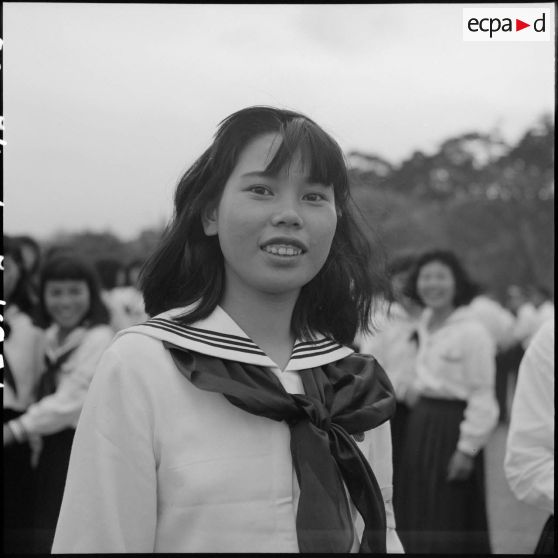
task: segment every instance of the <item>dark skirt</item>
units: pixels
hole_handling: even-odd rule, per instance
[[[75,430],[70,428],[43,438],[44,443],[36,473],[36,486],[34,522],[34,551],[40,553],[50,553],[61,505]]]
[[[551,515],[546,522],[544,526],[535,550],[535,554],[547,554],[554,555],[555,543],[555,530],[554,517],[555,516]]]
[[[473,473],[464,481],[447,482],[448,463],[457,446],[460,425],[466,405],[464,401],[449,400],[421,397],[409,415],[405,446],[402,456],[405,472],[398,475],[398,534],[407,553],[472,554],[490,554],[485,494],[484,469],[484,457],[482,451],[475,457]]]
[[[3,517],[3,545],[4,553],[29,553],[32,549],[33,502],[34,494],[34,472],[31,466],[31,451],[28,443],[16,443],[3,449],[3,498],[4,502]],[[3,423],[5,424],[21,415],[21,412],[3,408]]]
[[[396,525],[399,525],[399,508],[405,504],[401,500],[398,488],[401,482],[399,479],[401,475],[407,474],[405,470],[405,464],[402,458],[405,445],[405,439],[410,409],[404,402],[397,401],[395,413],[390,422],[391,430],[393,454],[393,502]]]

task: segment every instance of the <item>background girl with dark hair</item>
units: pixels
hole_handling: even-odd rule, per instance
[[[347,170],[339,145],[315,123],[299,113],[267,107],[253,107],[236,112],[221,123],[213,143],[180,180],[175,197],[175,215],[160,246],[147,265],[143,280],[144,297],[151,320],[120,333],[99,366],[80,420],[53,550],[59,552],[333,552],[402,550],[394,530],[391,502],[391,444],[388,420],[395,404],[389,379],[372,358],[356,354],[342,343],[351,342],[359,326],[367,327],[374,302],[387,288],[386,280],[349,211]]]
[[[24,267],[26,271],[28,280],[28,287],[31,299],[34,305],[38,304],[38,286],[39,274],[42,258],[42,250],[40,245],[33,237],[26,235],[14,237],[19,246]]]
[[[38,385],[37,402],[31,405],[24,414],[8,423],[8,437],[4,437],[4,444],[25,443],[32,439],[36,444],[40,436],[42,442],[39,453],[34,457],[37,462],[35,500],[33,504],[35,515],[34,552],[49,552],[59,511],[73,436],[91,379],[100,356],[112,340],[113,330],[107,326],[108,314],[101,300],[95,271],[77,256],[70,254],[60,254],[46,262],[40,276],[40,319],[46,327],[45,369]]]
[[[418,327],[419,344],[416,369],[416,380],[406,396],[411,409],[402,463],[406,471],[400,475],[397,493],[398,527],[405,550],[411,553],[450,553],[490,554],[485,497],[483,449],[497,421],[498,409],[494,395],[495,347],[491,337],[482,324],[476,320],[467,306],[477,292],[477,287],[470,279],[455,254],[448,251],[438,250],[422,254],[410,279],[410,293],[426,307]]]
[[[21,416],[35,399],[35,390],[43,365],[44,337],[43,332],[32,324],[33,305],[29,293],[27,275],[19,245],[13,238],[4,236],[3,282],[6,305],[3,314],[2,328],[4,332],[3,351],[3,431],[4,447],[3,458],[4,532],[3,545],[5,553],[25,553],[31,550],[29,544],[32,521],[32,509],[30,502],[33,494],[32,489],[31,449],[28,443],[6,446],[12,434],[8,423]]]

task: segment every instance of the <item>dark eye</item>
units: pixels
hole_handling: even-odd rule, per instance
[[[248,190],[253,193],[260,195],[267,196],[272,194],[270,188],[264,185],[252,185],[254,186],[250,186]]]
[[[304,195],[304,199],[308,201],[315,202],[328,200],[326,196],[320,193],[309,193]]]

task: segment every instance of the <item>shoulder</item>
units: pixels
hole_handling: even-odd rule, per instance
[[[474,312],[468,307],[461,307],[456,310],[453,317],[452,316],[451,327],[460,335],[477,340],[484,338],[489,338],[490,334],[487,328]]]
[[[533,337],[526,351],[526,357],[534,357],[540,360],[550,361],[554,362],[554,347],[555,335],[554,333],[555,327],[553,319],[544,323],[537,331]]]
[[[98,364],[93,381],[96,390],[108,389],[128,394],[135,393],[139,391],[149,391],[148,387],[153,387],[153,378],[160,378],[164,373],[165,366],[162,343],[143,335],[131,333],[115,338],[109,345],[103,353]]]
[[[82,345],[109,345],[114,337],[115,334],[113,329],[109,325],[100,324],[88,328],[83,339]]]
[[[107,366],[120,374],[129,375],[138,380],[142,377],[148,384],[166,377],[173,377],[177,375],[175,365],[171,355],[164,345],[163,341],[142,333],[129,331],[120,334],[114,339],[105,353],[104,360]]]
[[[347,384],[349,377],[354,377],[354,381],[359,383],[354,385],[360,389],[364,386],[370,388],[375,385],[384,387],[391,394],[393,389],[390,381],[385,371],[376,358],[369,354],[353,353],[337,361],[328,367],[328,374],[333,381],[339,381],[343,385]]]
[[[38,329],[33,323],[32,319],[27,313],[22,311],[16,306],[12,305],[13,306],[8,306],[4,314],[4,319],[9,323],[11,328],[16,328],[27,329],[31,330]]]
[[[19,312],[12,314],[9,319],[9,324],[12,331],[16,332],[20,335],[33,336],[44,336],[44,330],[36,326],[29,315],[23,312],[19,311]]]
[[[536,343],[547,348],[553,347],[554,343],[555,333],[555,326],[553,320],[549,320],[544,322],[535,335],[533,339],[533,343]]]
[[[335,362],[335,366],[345,373],[351,373],[355,374],[367,369],[378,370],[383,372],[383,370],[377,359],[373,355],[369,354],[355,352]]]
[[[360,401],[375,407],[380,424],[391,417],[395,409],[395,398],[393,386],[386,372],[373,356],[359,353],[354,353],[338,361],[332,367],[328,367],[328,374],[334,385],[334,390],[340,393],[346,390],[350,399],[356,395],[365,397]]]
[[[131,360],[160,358],[166,352],[162,341],[151,336],[136,332],[123,330],[119,333],[113,340],[110,346],[110,351],[125,361]]]
[[[116,338],[104,353],[97,368],[94,380],[98,386],[97,390],[103,393],[107,390],[116,391],[120,398],[134,397],[133,393],[151,408],[163,410],[167,407],[172,409],[176,405],[181,405],[187,408],[192,407],[200,397],[199,389],[185,379],[177,367],[170,352],[166,349],[162,341],[141,333],[129,332]]]

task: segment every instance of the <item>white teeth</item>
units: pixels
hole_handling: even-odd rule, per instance
[[[267,252],[275,255],[284,256],[296,256],[302,254],[302,249],[288,245],[268,245],[264,247],[263,246],[263,250]]]

